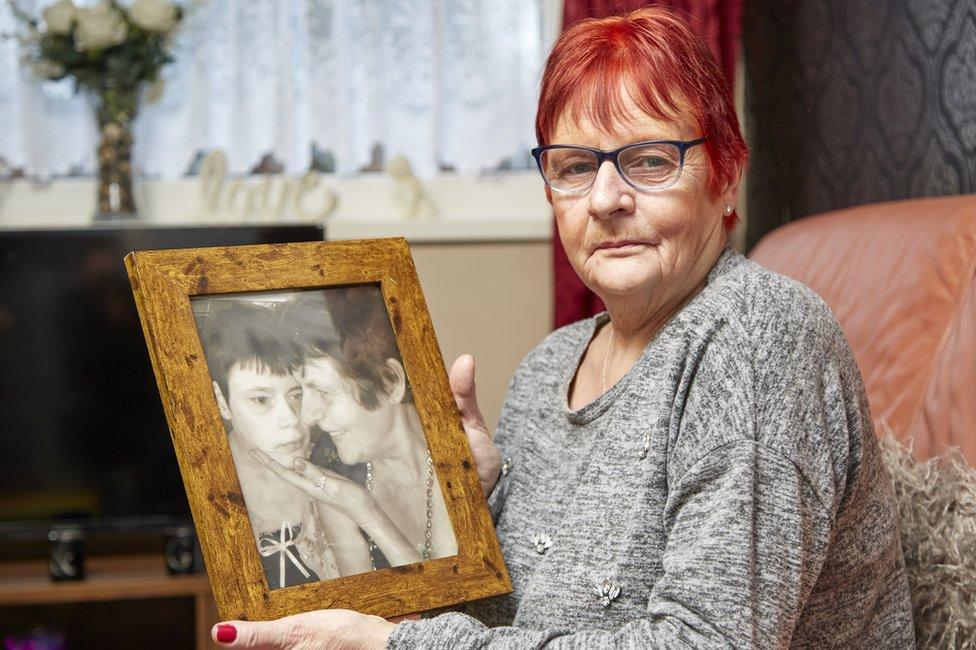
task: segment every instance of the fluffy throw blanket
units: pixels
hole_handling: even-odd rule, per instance
[[[889,432],[880,443],[883,457],[894,486],[901,527],[901,538],[912,599],[917,648],[951,648],[976,650],[976,469],[970,467],[959,451],[954,450],[925,462],[916,461],[910,450],[893,438]]]

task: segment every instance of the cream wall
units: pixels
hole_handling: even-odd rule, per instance
[[[411,244],[411,249],[440,346],[447,368],[460,354],[471,353],[476,360],[476,379],[480,406],[489,426],[494,430],[509,379],[523,356],[551,331],[553,296],[551,244],[547,241],[521,242],[428,244]]]

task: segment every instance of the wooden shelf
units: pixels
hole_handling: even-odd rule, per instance
[[[212,647],[209,630],[216,621],[215,607],[206,574],[170,575],[166,572],[163,556],[159,555],[132,555],[134,556],[86,557],[86,576],[83,580],[58,582],[50,581],[46,560],[0,562],[0,606],[46,605],[103,601],[119,601],[182,597],[193,597],[195,604],[195,632],[198,649]]]

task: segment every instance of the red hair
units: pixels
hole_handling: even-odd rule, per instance
[[[621,94],[622,86],[636,105],[652,117],[672,122],[688,120],[707,137],[704,145],[711,169],[708,188],[714,199],[727,186],[736,181],[747,163],[748,153],[734,108],[730,87],[704,41],[695,35],[685,21],[669,10],[658,7],[646,7],[621,16],[578,21],[561,35],[548,58],[543,75],[536,119],[536,134],[540,146],[549,144],[558,121],[564,115],[577,122],[584,116],[604,130],[612,131],[616,119],[626,115]],[[723,219],[726,230],[734,227],[738,216],[734,212]]]

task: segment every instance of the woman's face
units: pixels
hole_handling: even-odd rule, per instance
[[[307,425],[316,425],[324,432],[330,435],[342,462],[348,464],[362,463],[382,456],[395,415],[395,406],[381,395],[379,407],[369,411],[357,401],[355,384],[341,373],[335,361],[328,357],[306,359],[304,366],[296,375],[302,386],[301,416]]]
[[[586,285],[606,301],[635,298],[640,301],[656,304],[684,296],[702,280],[727,240],[723,220],[726,205],[735,206],[737,187],[731,187],[713,200],[708,189],[709,165],[703,145],[687,149],[683,171],[675,184],[662,190],[639,191],[627,184],[609,161],[603,163],[590,191],[578,194],[560,193],[547,188],[547,195],[554,210],[560,235],[570,263]],[[564,115],[557,123],[552,139],[552,144],[574,144],[609,150],[640,141],[657,140],[694,140],[704,135],[687,125],[659,120],[644,114],[625,94],[624,99],[629,119],[617,121],[609,133],[582,116],[578,123]]]

